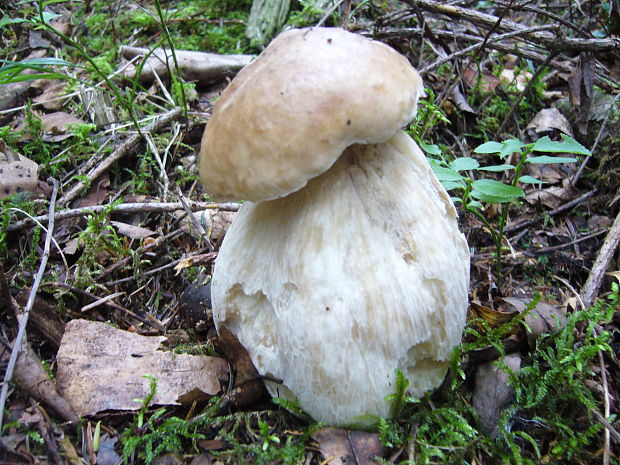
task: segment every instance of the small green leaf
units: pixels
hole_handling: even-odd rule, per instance
[[[501,143],[493,141],[487,142],[477,147],[474,151],[476,153],[498,153],[502,159],[514,152],[520,151],[521,148],[525,146],[521,141],[514,139],[510,139]]]
[[[518,178],[518,181],[523,183],[530,184],[544,184],[547,183],[534,177],[527,175],[525,175]]]
[[[0,29],[7,25],[12,24],[17,24],[22,23],[27,21],[27,20],[19,18],[10,18],[7,16],[3,16],[0,20]]]
[[[461,182],[447,181],[446,181],[440,181],[444,189],[447,191],[455,189],[462,189],[466,187]]]
[[[514,166],[509,164],[502,164],[500,165],[494,165],[490,166],[480,167],[476,170],[481,171],[502,172],[507,170],[514,169]]]
[[[471,193],[472,197],[486,202],[495,203],[503,203],[512,201],[525,195],[523,189],[505,184],[498,181],[487,179],[473,181],[472,185],[473,189]]]
[[[577,161],[577,159],[570,157],[554,157],[545,155],[543,156],[529,157],[526,161],[526,163],[537,164],[551,164],[568,163],[572,163]]]
[[[419,145],[422,149],[425,152],[431,155],[438,155],[442,154],[440,149],[437,145],[433,144],[427,144],[423,141],[419,141]]]
[[[449,168],[445,168],[440,166],[431,166],[435,174],[440,181],[461,181],[463,178],[459,173]]]
[[[566,135],[562,134],[562,142],[553,141],[547,136],[540,138],[532,147],[532,151],[555,153],[572,153],[590,156],[591,152],[573,138]]]
[[[476,153],[500,153],[503,147],[503,144],[494,141],[490,141],[480,145],[474,149],[475,154]]]
[[[473,170],[478,169],[479,165],[478,161],[470,157],[460,157],[462,158],[457,158],[450,163],[452,169],[458,172],[466,170]]]
[[[472,200],[468,202],[467,207],[470,208],[475,208],[479,209],[483,208],[483,205],[479,202],[475,200]]]

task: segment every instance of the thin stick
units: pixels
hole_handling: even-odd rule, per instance
[[[129,203],[119,204],[114,207],[112,211],[117,212],[131,213],[148,212],[170,212],[184,209],[182,202],[146,202],[144,203]],[[79,217],[83,216],[90,213],[99,213],[107,209],[110,209],[110,205],[98,205],[96,206],[84,207],[66,210],[55,213],[55,217],[56,221]],[[226,203],[200,202],[188,201],[189,208],[195,211],[210,209],[217,209],[225,211],[238,211],[241,205],[238,203]],[[27,227],[31,226],[36,222],[43,222],[49,220],[49,215],[43,215],[35,217],[28,218],[9,224],[6,230],[10,232],[18,231]]]
[[[2,430],[4,407],[8,396],[9,386],[14,371],[15,365],[25,337],[25,333],[30,311],[34,304],[36,295],[45,271],[49,255],[54,227],[54,212],[58,190],[58,184],[56,180],[52,178],[53,188],[50,200],[49,215],[49,219],[45,243],[40,265],[30,292],[27,303],[19,320],[19,327],[18,331],[7,367],[0,395],[0,432]]]
[[[620,242],[620,212],[619,212],[608,234],[605,239],[582,291],[581,295],[585,305],[589,307],[593,304],[601,286],[604,274],[611,261],[616,249]]]
[[[128,139],[124,144],[107,157],[96,167],[91,170],[86,175],[90,183],[105,173],[111,166],[133,150],[138,144],[142,138],[140,134],[135,134]],[[161,116],[146,127],[143,132],[155,132],[168,124],[173,120],[179,117],[182,112],[182,108],[175,108]],[[83,181],[79,181],[70,189],[66,193],[59,201],[59,205],[63,206],[76,198],[86,188],[87,184]]]

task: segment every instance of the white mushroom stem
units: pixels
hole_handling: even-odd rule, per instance
[[[218,327],[228,327],[248,350],[259,373],[284,380],[282,385],[269,384],[272,395],[298,399],[305,410],[317,420],[331,423],[364,422],[364,415],[388,416],[390,405],[384,398],[394,392],[395,370],[399,369],[409,378],[412,395],[419,396],[442,383],[451,350],[460,340],[466,312],[469,272],[469,251],[464,237],[458,230],[455,209],[418,146],[402,131],[383,144],[351,145],[328,171],[310,181],[306,187],[281,199],[244,204],[224,240],[216,264],[213,281],[214,318]]]

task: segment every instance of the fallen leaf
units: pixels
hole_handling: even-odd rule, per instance
[[[380,441],[377,433],[372,433],[361,431],[354,431],[332,428],[323,428],[312,435],[312,439],[318,442],[321,453],[326,461],[331,465],[375,465],[374,457],[378,456],[383,456],[385,449]]]
[[[120,235],[128,237],[135,240],[143,239],[157,234],[156,232],[149,229],[134,225],[122,222],[116,221],[110,221],[110,224],[115,227]]]
[[[144,399],[148,393],[150,381],[142,375],[148,374],[157,377],[157,392],[151,404],[164,405],[180,405],[179,398],[197,389],[209,396],[219,394],[228,374],[228,363],[221,358],[183,354],[159,350],[166,338],[157,336],[148,337],[116,329],[104,323],[76,319],[67,324],[57,358],[57,379],[58,389],[79,415],[90,415],[107,410],[137,410],[141,405],[133,399]]]
[[[37,90],[38,90],[39,94],[37,97],[33,98],[33,102],[41,104],[47,111],[60,111],[63,107],[65,102],[61,97],[66,94],[67,81],[47,79],[40,79],[32,82],[32,87]]]
[[[572,136],[572,130],[570,124],[564,115],[556,108],[546,108],[538,112],[527,126],[526,129],[530,135],[530,139],[534,141],[546,135],[551,136],[555,130],[567,135]]]
[[[504,410],[512,401],[514,394],[514,388],[509,382],[511,377],[504,370],[497,366],[496,362],[489,362],[479,365],[476,372],[472,403],[478,414],[480,419],[481,427],[490,437],[496,437],[498,433],[497,427],[499,418]],[[521,365],[521,358],[520,354],[516,353],[507,355],[500,360],[513,372],[518,372]]]
[[[611,276],[617,279],[620,284],[620,271],[612,271],[614,272],[609,272],[605,273],[606,275]]]
[[[42,136],[42,140],[46,142],[58,142],[66,139],[72,137],[70,133],[70,125],[79,124],[85,124],[85,121],[82,120],[69,113],[60,111],[52,113],[45,114],[40,117],[41,122],[46,133]]]
[[[208,253],[195,255],[187,257],[181,260],[174,268],[175,271],[180,272],[182,269],[194,266],[201,265],[205,265],[210,263],[214,260],[217,255],[217,252],[210,252]]]
[[[21,192],[38,192],[38,173],[39,165],[35,162],[21,155],[14,154],[5,144],[4,141],[0,141],[0,199]]]
[[[518,313],[517,311],[504,311],[496,310],[486,307],[475,302],[471,302],[468,312],[468,320],[477,319],[481,319],[487,322],[492,328],[496,328],[512,320]],[[482,331],[483,329],[480,325],[476,325],[477,330]]]
[[[532,76],[530,72],[524,70],[520,70],[519,74],[517,76],[514,69],[505,68],[500,74],[500,81],[504,84],[509,84],[513,83],[518,91],[521,92],[525,89]]]
[[[562,204],[566,203],[575,198],[578,193],[570,183],[570,179],[567,178],[563,180],[562,186],[553,186],[543,189],[530,191],[526,194],[525,199],[528,203],[535,205],[539,203],[550,209],[556,208]]]

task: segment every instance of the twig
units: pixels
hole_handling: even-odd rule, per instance
[[[179,186],[177,184],[177,197],[182,205],[187,215],[190,222],[196,229],[200,233],[200,237],[206,241],[209,251],[213,251],[214,248],[209,239],[209,235],[200,222],[196,218],[193,213],[189,205],[187,200],[183,194]]]
[[[164,270],[170,268],[174,267],[181,262],[193,256],[204,254],[207,249],[209,248],[205,248],[181,258],[175,260],[163,265],[145,272],[140,275],[142,277],[149,276],[155,274]],[[106,282],[106,286],[111,286],[131,281],[136,279],[135,275],[130,277],[124,278],[114,281]],[[212,256],[215,257],[215,255]]]
[[[89,184],[107,171],[111,166],[133,150],[141,140],[140,134],[135,134],[128,139],[124,144],[107,157],[96,167],[91,170],[86,175]],[[182,108],[175,108],[160,117],[144,128],[144,132],[155,132],[162,128],[180,116],[182,112]],[[59,205],[63,206],[76,198],[87,185],[84,181],[79,181],[70,189],[69,189],[59,201]]]
[[[58,184],[56,180],[52,179],[53,188],[50,200],[49,213],[49,219],[44,248],[41,258],[41,262],[31,289],[27,303],[19,320],[19,326],[17,335],[14,342],[11,354],[6,370],[2,387],[0,394],[0,432],[2,430],[4,407],[8,396],[9,384],[11,380],[19,352],[20,352],[25,337],[25,333],[30,311],[34,305],[36,294],[44,274],[49,256],[51,243],[54,227],[54,212],[58,190]]]
[[[129,213],[150,212],[167,212],[183,210],[183,205],[179,202],[148,202],[144,203],[131,203],[119,204],[114,207],[112,211],[117,212]],[[79,217],[83,216],[90,213],[99,213],[107,209],[110,209],[110,205],[98,205],[96,206],[84,207],[66,210],[55,213],[55,217],[56,221]],[[207,209],[217,209],[225,211],[238,211],[241,205],[238,203],[226,203],[200,202],[188,201],[188,205],[193,211],[197,211]],[[43,222],[49,220],[49,215],[43,215],[36,217],[23,219],[13,223],[9,224],[6,230],[10,232],[17,231],[30,226],[37,221]]]
[[[422,68],[418,71],[423,75],[429,71],[437,68],[443,64],[461,56],[465,55],[482,46],[483,41],[478,41],[477,43],[441,58],[433,63]],[[520,36],[528,32],[533,31],[546,30],[557,27],[553,25],[544,25],[530,28],[520,31],[512,31],[493,37],[488,40],[486,45],[489,46],[506,39]]]
[[[617,94],[611,103],[603,121],[590,151],[593,155],[601,139],[607,124],[610,116],[612,113],[620,94]],[[590,155],[585,157],[585,158],[581,165],[571,180],[571,185],[574,187],[580,178],[583,171],[588,162],[592,157],[592,155]]]
[[[590,410],[593,414],[601,424],[603,424],[607,431],[609,431],[612,438],[614,438],[617,443],[620,444],[620,434],[613,426],[613,425],[608,422],[605,417],[602,416],[597,410],[593,409]]]
[[[597,188],[592,190],[552,210],[546,212],[546,215],[551,216],[559,214],[569,210],[580,203],[594,196],[598,192]],[[515,223],[507,226],[504,231],[507,233],[511,232],[536,224],[540,217],[540,213],[532,219],[525,221]]]
[[[608,234],[605,239],[586,282],[581,293],[584,304],[588,307],[593,304],[601,286],[604,274],[611,261],[617,247],[620,242],[620,212],[619,212]]]
[[[91,293],[65,283],[55,282],[49,282],[41,285],[41,287],[59,287],[67,289],[74,293],[79,294],[102,304],[115,310],[121,311],[156,330],[163,330],[163,327],[151,321],[116,303],[108,301],[104,301],[99,297]]]
[[[454,5],[430,0],[402,0],[406,3],[413,6],[414,4],[421,8],[432,12],[446,15],[453,18],[461,18],[484,27],[496,27],[500,31],[514,31],[526,29],[512,20],[502,19],[500,24],[498,24],[499,17]],[[526,34],[526,38],[536,44],[543,45],[550,50],[561,51],[591,51],[595,52],[620,50],[620,39],[616,38],[602,39],[584,39],[565,37],[559,37],[553,34],[542,32],[531,32]],[[511,4],[503,4],[505,11],[512,8]]]

